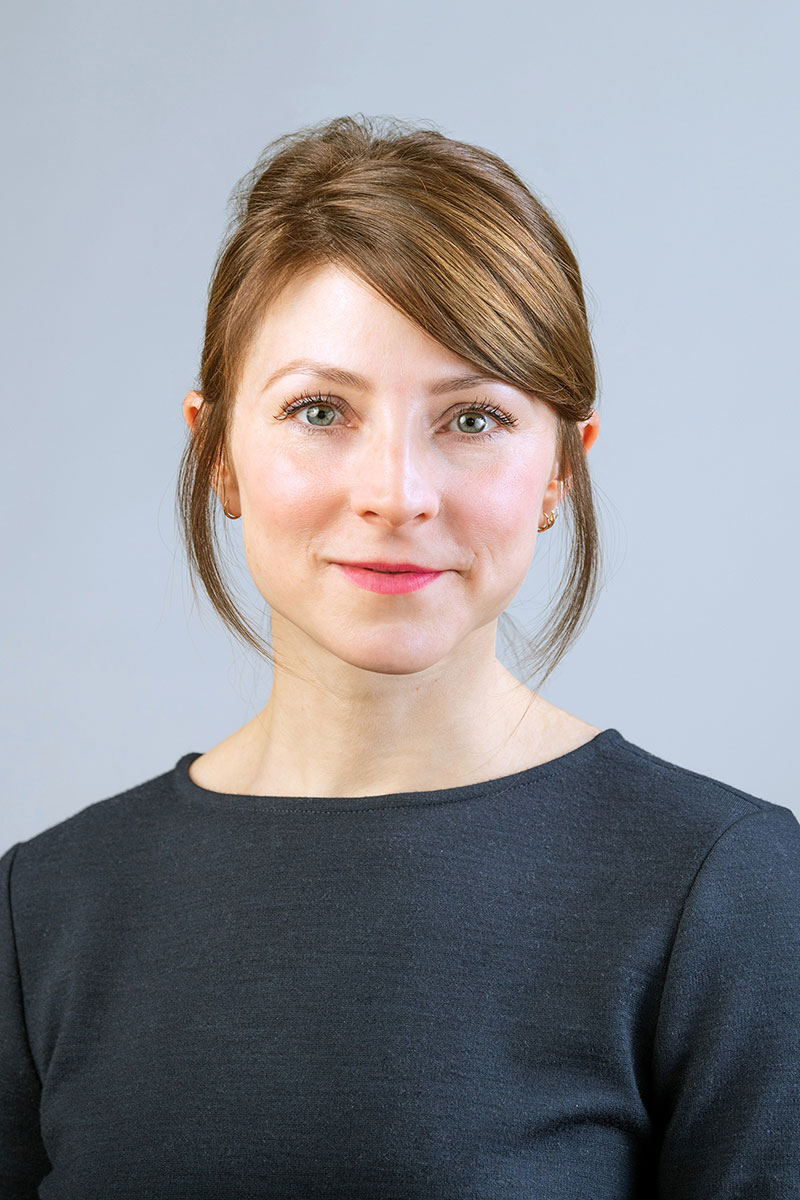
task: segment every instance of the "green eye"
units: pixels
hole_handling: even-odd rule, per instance
[[[344,416],[342,405],[332,400],[330,394],[324,396],[320,393],[305,393],[295,399],[287,401],[281,406],[277,420],[282,420],[306,409],[327,409]],[[467,414],[476,414],[489,416],[501,426],[509,430],[519,424],[517,418],[504,410],[490,403],[480,401],[475,403],[461,406],[450,418],[449,424]],[[498,431],[486,431],[480,430],[476,433],[460,431],[456,435],[463,441],[484,441],[496,436]],[[306,432],[333,429],[338,433],[341,428],[333,425],[331,420],[328,424],[312,425],[300,423],[301,428]]]

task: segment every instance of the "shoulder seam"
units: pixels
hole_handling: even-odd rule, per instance
[[[754,808],[751,812],[742,814],[730,822],[713,840],[702,856],[685,894],[675,926],[666,960],[666,965],[661,981],[658,1005],[653,1031],[653,1038],[651,1060],[651,1072],[652,1070],[652,1059],[655,1053],[664,992],[672,961],[673,955],[683,920],[687,904],[702,871],[711,854],[722,839],[736,826],[742,822],[761,814],[768,818],[774,818],[778,813],[772,809]]]
[[[632,754],[646,761],[652,767],[680,775],[689,775],[700,780],[705,783],[711,783],[750,805],[754,811],[769,811],[773,807],[781,807],[761,798],[750,795],[731,785],[695,770],[661,759],[626,740],[626,744],[616,741],[609,743],[608,747],[612,752],[617,751]]]
[[[27,1020],[25,1014],[25,999],[21,975],[18,949],[11,896],[11,882],[13,869],[19,848],[24,843],[18,842],[11,849],[8,872],[6,901],[9,918],[9,924],[16,971],[26,1050],[41,1089],[42,1081],[33,1054],[28,1032]]]

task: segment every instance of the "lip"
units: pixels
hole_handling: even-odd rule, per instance
[[[397,563],[374,561],[368,561],[364,562],[341,562],[336,565],[338,565],[369,569],[385,572],[389,572],[438,573],[435,569],[412,563]]]
[[[377,569],[370,569],[343,563],[335,563],[343,574],[352,582],[363,589],[382,594],[395,594],[415,591],[431,583],[445,572],[435,571],[399,571],[395,569],[387,573],[382,573]]]

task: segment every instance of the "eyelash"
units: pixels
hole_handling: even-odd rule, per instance
[[[310,393],[304,392],[301,396],[283,403],[280,408],[280,415],[274,419],[282,420],[305,408],[315,404],[324,407],[329,407],[344,415],[343,406],[331,400],[330,393],[323,397],[320,392]],[[518,425],[518,419],[511,414],[500,408],[483,401],[462,406],[451,416],[451,422],[464,413],[480,412],[489,415],[503,427],[512,428]],[[463,441],[481,441],[493,438],[499,430],[473,434],[457,433],[456,436]],[[336,429],[335,425],[327,427],[304,425],[301,422],[300,427],[305,431],[317,430],[324,431]]]

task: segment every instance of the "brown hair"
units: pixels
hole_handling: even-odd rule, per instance
[[[198,578],[219,617],[233,633],[275,665],[275,653],[237,609],[219,567],[216,521],[221,511],[212,485],[227,455],[234,403],[247,355],[269,304],[297,274],[331,263],[349,269],[445,347],[475,366],[543,399],[558,415],[556,457],[565,492],[562,515],[571,535],[568,561],[553,608],[537,639],[525,642],[529,659],[546,667],[540,687],[585,627],[597,601],[600,553],[592,485],[578,422],[588,419],[595,404],[596,371],[580,272],[574,255],[551,214],[504,161],[486,149],[446,137],[438,130],[389,118],[380,121],[360,114],[305,127],[271,141],[231,194],[232,214],[212,272],[200,369],[195,388],[204,398],[181,459],[175,500],[194,592]]]

